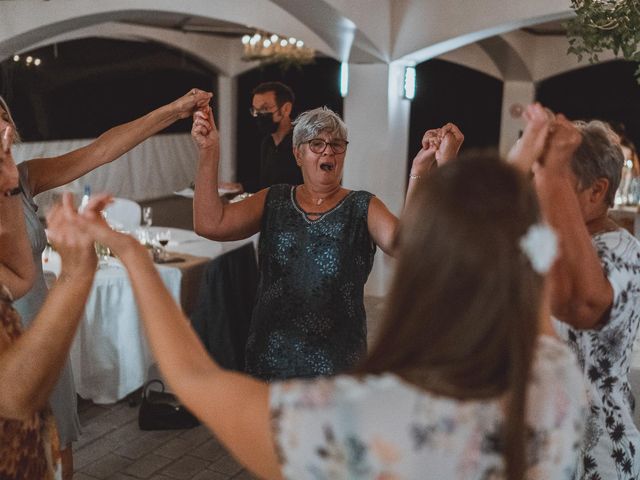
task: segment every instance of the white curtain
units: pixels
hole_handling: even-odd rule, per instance
[[[139,201],[172,195],[174,191],[188,187],[195,178],[197,162],[197,151],[189,134],[165,134],[151,137],[112,163],[102,166],[66,186],[37,196],[36,201],[41,207],[50,202],[53,195],[61,190],[82,193],[84,185],[90,185],[92,193],[108,192],[116,196]],[[91,140],[64,140],[58,141],[21,143],[14,146],[14,157],[18,163],[36,158],[56,156],[79,148],[91,142]]]

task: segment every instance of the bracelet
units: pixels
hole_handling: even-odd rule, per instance
[[[409,177],[411,179],[420,179],[421,177],[421,175],[410,174]]]
[[[9,197],[19,195],[23,192],[21,186],[19,186],[5,192],[4,195],[4,196]]]

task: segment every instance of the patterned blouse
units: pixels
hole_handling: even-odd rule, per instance
[[[315,380],[295,380],[271,384],[270,405],[274,435],[284,477],[288,479],[338,480],[359,479],[396,480],[404,479],[441,480],[476,480],[503,479],[505,466],[503,458],[500,437],[504,413],[502,406],[504,398],[462,401],[430,393],[404,381],[392,374],[366,376],[361,379],[345,376]],[[564,344],[550,337],[541,337],[538,342],[528,395],[527,432],[529,463],[526,479],[572,479],[576,467],[586,410],[583,382],[573,354]]]
[[[48,408],[37,413],[25,420],[17,420],[0,417],[0,480],[52,480],[61,478],[58,438],[54,421]],[[11,305],[12,299],[10,293],[4,286],[0,286],[0,335],[12,342],[16,341],[22,332],[19,316]]]
[[[590,410],[580,466],[577,478],[592,480],[640,479],[640,434],[633,421],[633,409],[634,401],[628,381],[633,347],[640,321],[640,243],[624,229],[595,235],[592,239],[606,275],[613,289],[614,298],[608,321],[602,328],[595,330],[579,330],[558,321],[554,322],[555,329],[577,355],[587,387]]]

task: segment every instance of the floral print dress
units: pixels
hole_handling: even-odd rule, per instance
[[[405,479],[438,480],[484,480],[505,478],[501,441],[501,431],[504,419],[503,398],[463,401],[432,394],[404,381],[392,373],[359,378],[344,376],[314,380],[295,380],[270,385],[270,405],[274,437],[284,477],[288,479],[336,480],[359,479],[395,480]],[[539,339],[528,394],[527,425],[529,467],[526,479],[572,479],[575,472],[586,409],[583,381],[572,352],[558,340],[546,336]]]
[[[54,420],[48,407],[24,420],[7,419],[0,416],[0,480],[61,480],[61,473],[58,438]],[[0,285],[0,335],[11,342],[15,342],[22,332],[19,316],[11,305],[11,296],[9,292],[4,286]]]
[[[601,328],[592,330],[578,330],[558,321],[553,322],[556,330],[576,354],[588,387],[589,412],[580,468],[576,478],[590,480],[627,480],[640,478],[640,434],[633,421],[633,411],[634,401],[628,381],[628,377],[634,343],[640,322],[640,243],[624,229],[595,235],[592,239],[606,275],[613,289],[613,303],[607,322]]]

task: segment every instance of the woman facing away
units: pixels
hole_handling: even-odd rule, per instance
[[[293,132],[293,153],[305,181],[300,185],[274,185],[241,202],[224,205],[210,186],[217,184],[219,140],[211,111],[208,107],[196,113],[192,132],[199,149],[199,163],[194,202],[194,226],[198,234],[216,240],[242,239],[259,232],[259,282],[246,349],[246,371],[259,378],[267,380],[335,374],[350,370],[366,352],[366,321],[364,305],[364,286],[372,267],[376,246],[391,255],[398,220],[377,197],[367,191],[351,191],[342,186],[342,173],[348,146],[346,126],[339,116],[327,108],[319,108],[302,113],[296,120]],[[455,157],[464,138],[455,125],[449,124],[440,129],[428,131],[423,141],[435,155],[427,159],[424,155],[415,157],[409,189],[410,193],[418,177],[426,173],[437,162],[442,164]]]
[[[541,224],[536,198],[524,176],[495,157],[478,156],[454,161],[421,179],[400,226],[397,270],[389,297],[380,339],[362,365],[353,373],[330,378],[277,381],[269,384],[241,373],[224,371],[210,358],[178,306],[169,295],[146,252],[135,239],[109,229],[99,214],[83,212],[84,228],[121,258],[129,273],[151,347],[166,379],[186,406],[202,420],[241,463],[263,479],[376,479],[571,479],[576,467],[585,411],[584,386],[574,357],[567,347],[554,337],[550,322],[544,276],[555,256],[555,235]]]
[[[41,256],[47,242],[44,230],[38,217],[37,207],[33,199],[36,195],[73,181],[100,166],[113,161],[149,137],[180,119],[189,117],[195,109],[205,106],[211,97],[210,93],[192,89],[189,93],[169,104],[159,108],[131,122],[112,128],[86,146],[68,153],[54,157],[33,159],[22,163],[18,166],[20,177],[20,193],[36,274],[34,285],[26,295],[16,296],[14,306],[22,318],[23,326],[28,326],[40,310],[48,293],[42,269]],[[61,440],[64,479],[72,479],[73,465],[71,443],[78,438],[80,427],[77,413],[76,392],[70,365],[66,365],[52,394],[51,404]],[[17,131],[7,104],[0,96],[0,131],[10,125],[16,133]]]

